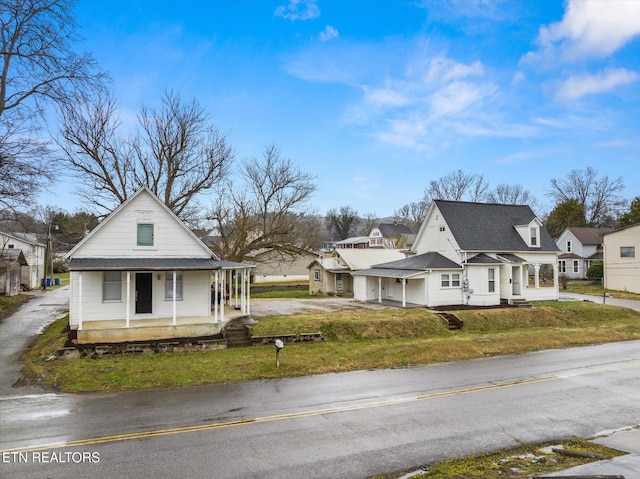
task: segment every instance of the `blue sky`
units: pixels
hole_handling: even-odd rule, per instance
[[[552,206],[545,194],[551,178],[562,178],[572,169],[596,168],[601,176],[624,177],[626,199],[640,194],[640,1],[536,1],[462,0],[458,1],[348,0],[257,0],[251,1],[79,0],[75,8],[85,51],[90,51],[114,80],[113,89],[125,122],[133,122],[142,103],[154,107],[165,90],[175,90],[185,99],[198,99],[218,128],[227,134],[238,158],[260,156],[266,145],[277,144],[300,168],[318,177],[314,205],[320,213],[345,205],[383,218],[406,204],[420,199],[429,182],[458,169],[483,175],[493,187],[501,183],[522,184],[549,210]],[[78,206],[71,199],[60,207],[72,210]]]

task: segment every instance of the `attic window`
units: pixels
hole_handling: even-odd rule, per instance
[[[14,245],[13,244],[9,244],[8,247],[9,249],[13,249],[14,247]]]
[[[445,227],[444,226],[440,226],[439,230],[440,232],[444,232],[445,231]]]
[[[139,223],[137,226],[137,246],[154,246],[154,225],[152,224]]]

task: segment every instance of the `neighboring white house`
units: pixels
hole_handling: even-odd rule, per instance
[[[70,277],[70,328],[76,330],[79,343],[115,342],[201,336],[218,334],[229,319],[250,313],[249,282],[250,265],[221,261],[145,186],[116,209],[68,253]],[[228,298],[228,302],[212,300],[217,296]]]
[[[558,300],[557,263],[558,250],[553,240],[528,206],[477,203],[434,200],[412,246],[404,260],[374,265],[369,269],[354,271],[354,299],[364,301],[398,300],[403,306],[412,304],[430,307],[465,304],[478,306],[499,305],[502,301],[512,304],[520,301]]]
[[[405,257],[403,250],[395,249],[366,248],[360,249],[337,249],[326,256],[318,258],[308,265],[309,273],[309,294],[317,294],[344,295],[348,296],[353,294],[353,279],[350,272],[356,270],[369,268],[373,264],[401,259]]]
[[[255,265],[252,273],[253,281],[256,283],[264,282],[293,281],[299,280],[306,281],[308,277],[307,264],[320,256],[319,254],[299,248],[289,247],[285,250],[279,250],[275,248],[263,248],[250,252],[246,257],[246,261]]]
[[[24,234],[0,232],[0,252],[11,250],[21,250],[27,265],[23,265],[20,269],[19,281],[18,288],[22,283],[28,290],[40,287],[40,280],[44,277],[45,249],[45,245],[38,242],[35,234]]]
[[[379,248],[398,249],[411,247],[412,242],[415,236],[409,227],[399,223],[393,222],[395,223],[381,223],[372,229],[369,235],[369,248]]]
[[[608,289],[617,290],[628,291],[636,293],[640,293],[640,224],[635,224],[609,233],[604,236],[604,287]]]
[[[570,227],[565,229],[555,242],[561,252],[558,258],[558,273],[572,279],[586,279],[588,269],[594,261],[603,261],[603,238],[605,234],[609,233],[614,230],[607,228],[600,228]]]

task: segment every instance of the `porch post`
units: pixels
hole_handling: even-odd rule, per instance
[[[534,267],[534,285],[536,289],[540,287],[539,282],[539,272],[540,266],[539,264],[535,264]]]
[[[126,276],[126,311],[125,315],[126,319],[126,328],[130,328],[130,299],[131,293],[130,289],[131,283],[131,276],[130,271],[127,271]]]
[[[219,292],[218,290],[219,284],[218,286],[218,281],[220,278],[220,270],[216,270],[216,272],[214,282],[214,286],[213,291],[214,289],[213,298],[213,314],[214,320],[217,324],[218,320],[218,296]]]
[[[402,278],[402,307],[405,308],[406,306],[406,278]]]
[[[221,317],[221,321],[224,321],[225,317],[225,311],[226,289],[226,276],[227,272],[224,270],[222,270],[221,279],[220,305]]]
[[[249,315],[250,315],[250,269],[249,271],[248,269],[249,273],[247,276],[247,297],[246,302],[247,306],[247,310],[246,314]]]
[[[238,274],[239,270],[236,268],[234,272],[235,272],[235,307],[237,310],[238,306]]]
[[[172,325],[176,326],[177,306],[176,298],[177,286],[177,271],[175,270],[173,271],[172,284]]]
[[[240,291],[241,311],[244,315],[246,311],[245,306],[245,269],[242,269],[241,276],[240,287]]]
[[[382,303],[382,278],[380,277],[378,277],[378,302],[381,303]]]
[[[83,316],[83,312],[82,308],[83,302],[83,272],[81,271],[79,272],[78,281],[79,296],[78,299],[78,330],[82,330]]]

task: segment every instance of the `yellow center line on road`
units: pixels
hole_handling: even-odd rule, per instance
[[[628,363],[595,369],[591,369],[570,373],[546,376],[521,380],[517,380],[475,387],[416,396],[323,409],[297,412],[231,421],[179,427],[82,439],[23,448],[0,450],[0,454],[7,453],[18,453],[93,445],[107,443],[203,431],[285,420],[302,418],[397,405],[420,401],[463,395],[500,389],[543,382],[628,368],[640,365],[640,360],[635,360]]]

